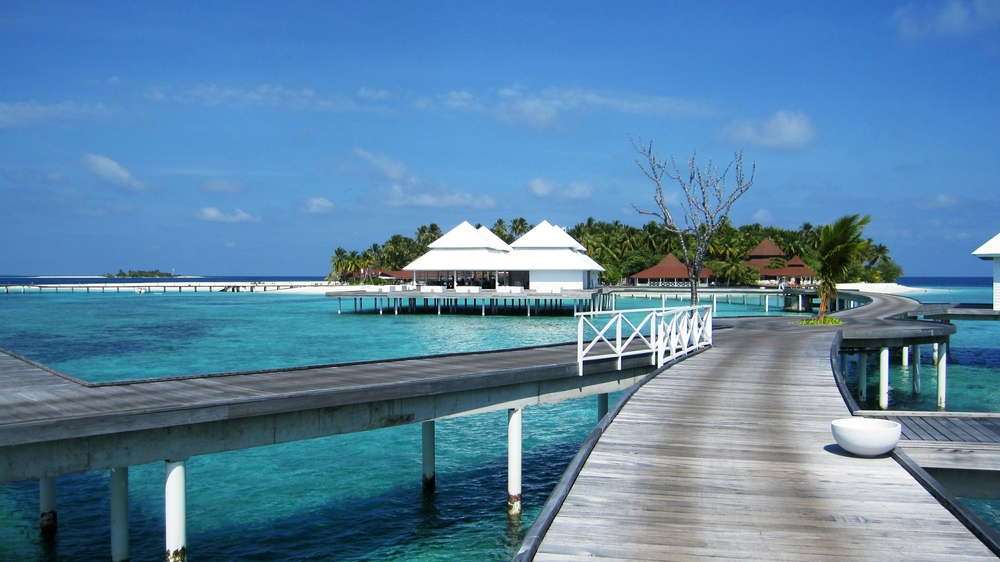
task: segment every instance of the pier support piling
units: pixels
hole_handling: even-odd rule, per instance
[[[901,364],[904,368],[909,366],[909,358],[910,346],[903,346],[901,349]]]
[[[879,407],[884,410],[888,408],[889,404],[889,389],[890,385],[889,376],[889,347],[882,347],[880,351],[879,395]]]
[[[862,351],[859,355],[859,373],[858,377],[859,383],[859,398],[863,403],[867,401],[867,372],[868,354]]]
[[[422,422],[422,484],[424,492],[430,492],[434,490],[436,483],[435,454],[435,422],[432,420]]]
[[[522,408],[513,408],[508,410],[508,516],[517,516],[521,515],[522,498]]]
[[[943,345],[935,344],[937,351],[937,404],[938,410],[942,411],[946,410],[947,365],[947,360],[950,344],[950,342],[944,342]]]
[[[55,477],[44,477],[39,480],[39,501],[40,531],[43,536],[50,537],[56,533],[57,529],[57,506],[56,481]]]
[[[602,420],[608,412],[609,408],[609,397],[608,393],[602,393],[597,395],[597,415],[598,421]]]
[[[186,460],[176,461],[167,460],[165,470],[166,475],[165,490],[166,562],[185,562],[187,553],[186,544]]]
[[[110,468],[110,513],[111,535],[111,556],[112,562],[123,562],[129,560],[129,529],[128,506],[128,467]]]
[[[913,345],[913,352],[912,370],[913,394],[921,394],[921,364],[920,345]]]

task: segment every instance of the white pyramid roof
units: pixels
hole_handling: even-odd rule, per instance
[[[972,254],[983,259],[991,259],[1000,258],[1000,234],[998,234],[974,251]]]
[[[498,237],[484,227],[478,230],[466,221],[464,221],[428,246],[432,249],[407,266],[403,270],[413,271],[497,271],[500,266],[500,259],[512,249]]]
[[[543,220],[543,221],[510,245],[514,249],[529,248],[565,248],[576,250],[585,251],[585,248],[560,228],[549,223]]]

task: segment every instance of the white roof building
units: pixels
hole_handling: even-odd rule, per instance
[[[993,261],[993,310],[1000,310],[1000,234],[999,233],[972,253],[981,259]]]
[[[444,271],[509,272],[508,281],[513,285],[519,285],[541,291],[584,289],[595,288],[598,283],[598,273],[605,270],[585,253],[585,248],[560,228],[544,221],[509,246],[485,226],[477,229],[467,222],[462,223],[431,244],[428,252],[403,269],[409,271]]]

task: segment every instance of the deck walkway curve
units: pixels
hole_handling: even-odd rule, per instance
[[[798,326],[783,318],[736,320],[734,329],[717,332],[714,349],[671,367],[636,391],[601,435],[537,547],[536,561],[578,560],[584,558],[612,560],[680,560],[713,559],[768,560],[988,560],[996,557],[892,458],[859,459],[848,455],[835,445],[829,429],[830,420],[850,415],[831,374],[831,351],[836,329]],[[868,328],[885,322],[879,319],[916,304],[905,299],[878,296],[870,305],[843,313],[846,323]]]

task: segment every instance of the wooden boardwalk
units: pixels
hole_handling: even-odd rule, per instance
[[[892,458],[861,459],[846,454],[834,443],[829,421],[850,415],[835,385],[829,355],[835,332],[821,328],[795,326],[782,319],[736,321],[734,329],[715,333],[716,348],[669,368],[634,394],[597,442],[539,546],[535,560],[550,561],[595,558],[610,560],[974,560],[995,559],[994,555]],[[893,305],[876,302],[868,314],[891,311]]]

